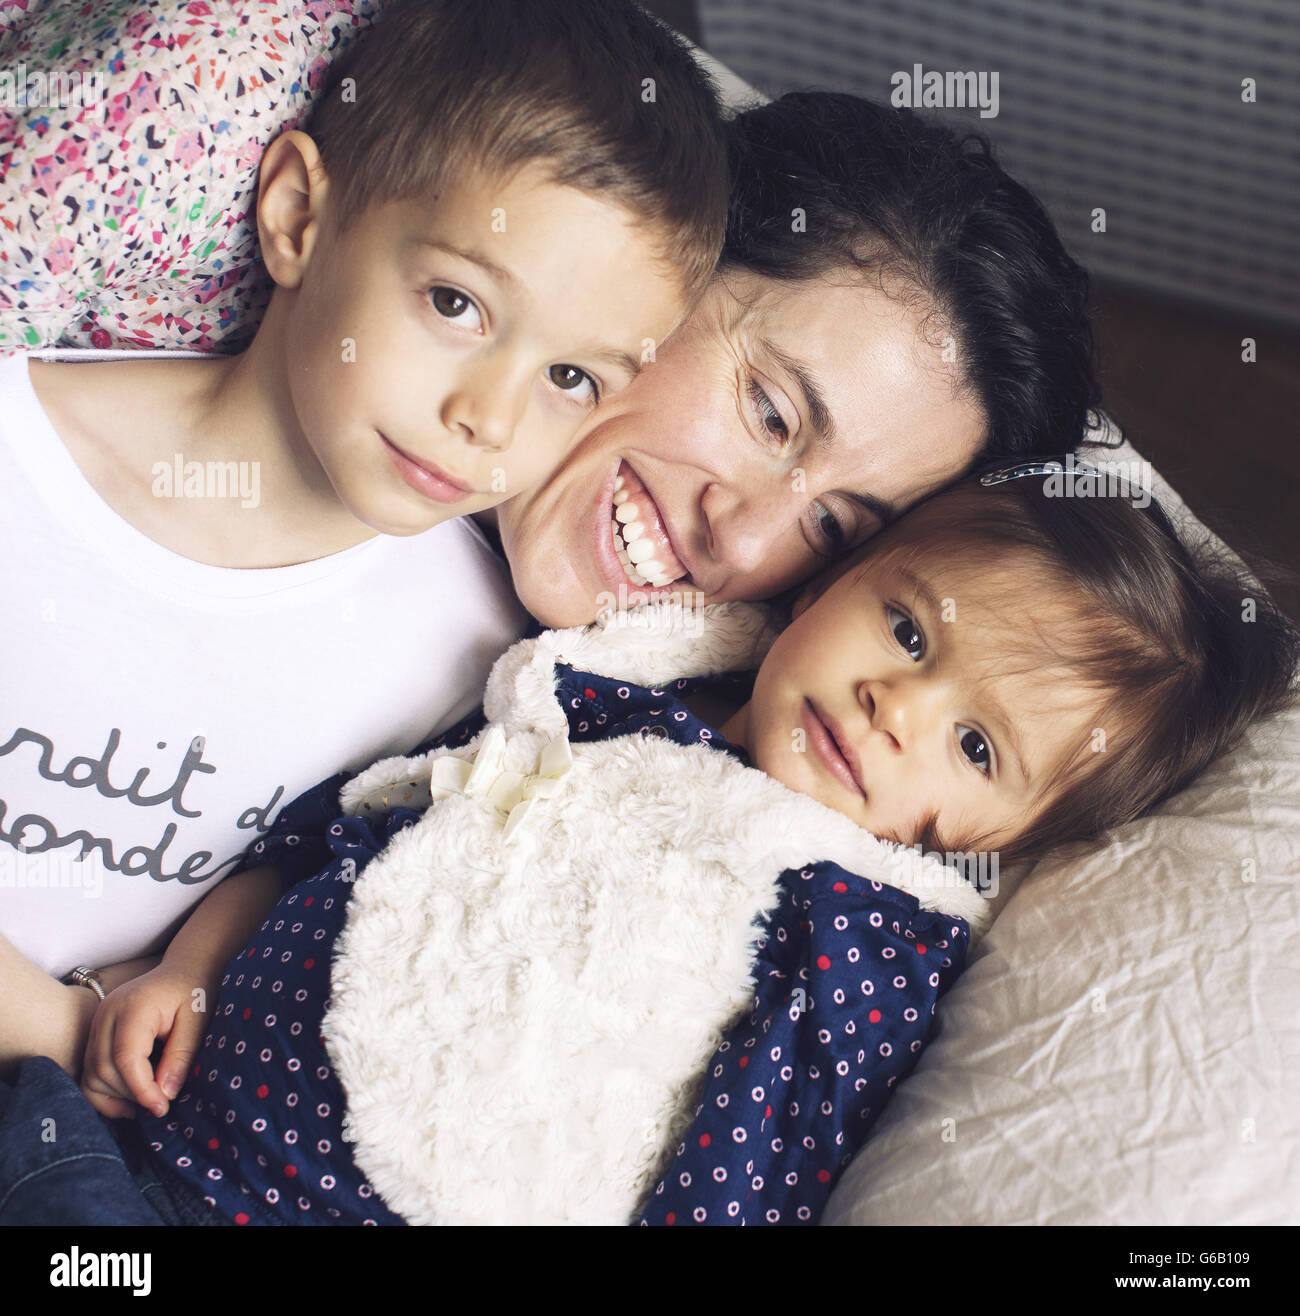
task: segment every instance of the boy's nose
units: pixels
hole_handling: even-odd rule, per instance
[[[524,408],[526,390],[500,372],[485,373],[464,381],[449,393],[444,403],[442,420],[449,430],[458,431],[466,442],[478,448],[498,452],[510,447]]]

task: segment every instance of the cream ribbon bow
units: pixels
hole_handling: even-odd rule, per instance
[[[572,750],[566,734],[553,739],[535,756],[532,772],[524,773],[505,769],[507,750],[511,743],[501,725],[493,724],[484,734],[472,762],[448,753],[431,759],[429,781],[416,780],[383,787],[360,802],[363,810],[401,806],[421,808],[453,794],[461,794],[486,801],[504,818],[503,839],[509,840],[524,822],[535,800],[550,798],[558,794],[573,763]]]

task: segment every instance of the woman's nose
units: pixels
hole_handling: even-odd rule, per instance
[[[773,545],[797,520],[796,500],[788,491],[784,479],[760,481],[746,488],[719,481],[709,484],[700,500],[705,521],[706,545],[710,556],[719,564],[736,572],[756,571],[770,558]]]

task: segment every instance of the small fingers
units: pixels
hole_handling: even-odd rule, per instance
[[[156,1038],[165,1032],[167,1025],[165,1020],[145,1014],[128,1014],[117,1023],[112,1051],[112,1058],[115,1071],[130,1098],[157,1116],[165,1115],[169,1100],[157,1082],[150,1059]]]
[[[101,1114],[109,1114],[102,1103],[126,1103],[130,1109],[126,1112],[134,1115],[134,1104],[129,1090],[117,1071],[112,1056],[115,1028],[115,1021],[111,1012],[106,1012],[102,1007],[93,1019],[84,1060],[80,1085],[83,1093]],[[120,1117],[120,1113],[115,1113],[109,1117]]]
[[[200,1046],[207,1017],[206,1013],[182,1008],[177,1013],[157,1068],[156,1076],[161,1090],[170,1099],[174,1099],[181,1089]]]
[[[82,1091],[90,1105],[101,1115],[107,1118],[133,1118],[137,1108],[133,1102],[99,1092],[83,1083]]]

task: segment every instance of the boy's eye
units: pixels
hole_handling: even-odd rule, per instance
[[[779,411],[759,384],[750,379],[748,388],[760,426],[765,433],[782,445],[789,439],[789,430]]]
[[[959,724],[959,742],[962,752],[969,761],[987,775],[990,770],[991,762],[988,746],[982,734],[975,729]]]
[[[598,400],[598,391],[596,383],[588,373],[578,367],[567,364],[559,364],[549,367],[548,376],[553,384],[560,389],[570,393],[579,400]]]
[[[453,287],[445,286],[437,286],[429,290],[429,296],[436,311],[444,318],[461,326],[473,329],[481,328],[482,317],[477,306],[468,296]]]
[[[893,607],[887,607],[887,616],[890,628],[896,640],[914,661],[919,661],[924,652],[924,638],[916,624],[910,616]]]

